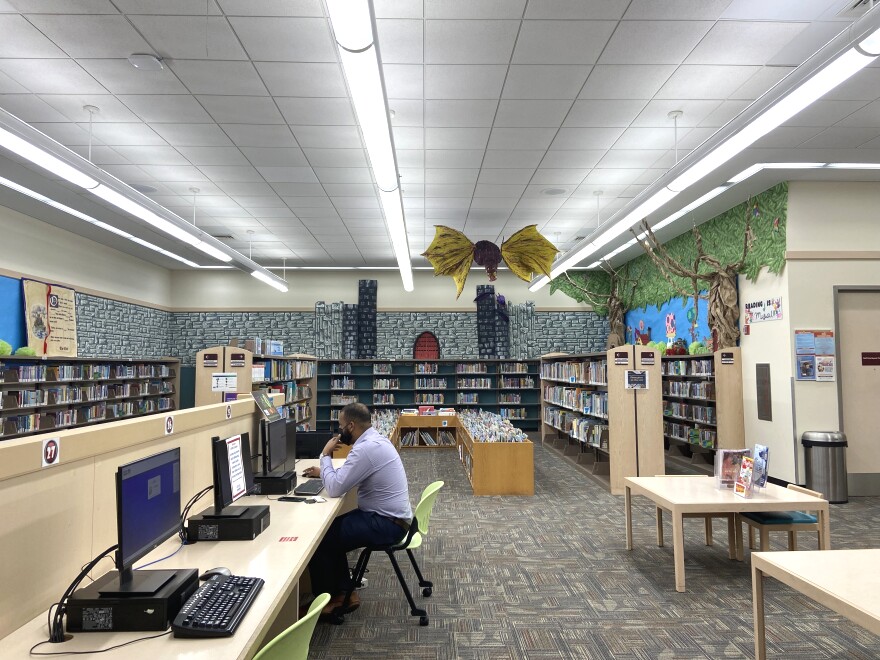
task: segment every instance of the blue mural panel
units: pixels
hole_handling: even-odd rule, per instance
[[[694,314],[693,298],[674,297],[658,307],[652,305],[647,307],[628,311],[625,315],[625,322],[627,330],[627,343],[647,344],[650,340],[664,342],[669,346],[678,338],[683,338],[687,345],[694,341],[703,341],[708,347],[711,336],[707,321],[708,317],[707,301],[702,298],[698,300],[697,315]]]
[[[10,344],[14,350],[26,344],[25,334],[24,309],[22,286],[20,279],[0,276],[0,338]]]

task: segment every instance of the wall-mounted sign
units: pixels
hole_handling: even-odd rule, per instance
[[[834,331],[830,330],[795,330],[795,348],[797,365],[796,372],[796,379],[803,381],[818,381],[831,382],[836,380],[836,351]]]
[[[627,370],[625,373],[625,389],[639,389],[646,390],[649,386],[649,376],[648,371],[642,370]]]
[[[222,373],[211,373],[211,388],[212,392],[237,392],[237,374],[224,372]]]
[[[208,353],[203,355],[203,367],[215,367],[219,366],[219,357],[217,353]]]
[[[655,365],[655,353],[652,351],[648,352],[641,353],[640,361],[642,366],[648,366]]]
[[[614,361],[615,365],[629,365],[629,351],[614,351]]]
[[[49,467],[60,463],[60,438],[47,438],[42,441],[42,467]]]
[[[171,416],[166,416],[164,425],[165,435],[171,435],[174,431],[174,418]]]
[[[757,323],[759,322],[780,320],[783,318],[782,305],[782,296],[769,299],[745,303],[744,310],[744,320],[745,324]]]
[[[246,362],[244,353],[231,353],[230,358],[230,368],[244,367]]]
[[[227,420],[232,418],[232,409],[230,405],[227,405],[226,410],[226,418]]]
[[[862,366],[880,366],[880,352],[861,352],[861,362]]]
[[[732,365],[735,363],[734,352],[721,352],[721,365]]]

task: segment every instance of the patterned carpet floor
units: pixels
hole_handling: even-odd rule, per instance
[[[715,547],[704,546],[702,521],[685,521],[687,593],[675,592],[670,522],[666,516],[667,548],[656,547],[654,509],[645,498],[634,498],[634,552],[625,550],[623,498],[613,496],[550,447],[535,444],[535,497],[474,497],[456,452],[448,450],[410,450],[403,453],[414,501],[428,483],[438,479],[446,481],[434,509],[429,536],[417,556],[424,575],[435,584],[432,598],[416,597],[431,617],[425,628],[412,616],[386,556],[372,556],[367,586],[360,591],[362,606],[340,626],[318,623],[309,657],[343,659],[566,659],[709,659],[754,657],[750,564],[728,560],[726,523],[715,521]],[[880,639],[772,579],[765,582],[769,657],[804,660],[836,659],[865,660],[880,658]],[[831,505],[832,548],[880,547],[880,498],[855,498],[845,505]],[[799,548],[814,548],[814,535],[800,534]],[[400,557],[405,574],[415,586],[415,577],[404,555]],[[774,549],[784,549],[785,534],[772,535]]]

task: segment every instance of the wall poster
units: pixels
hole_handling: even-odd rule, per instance
[[[37,355],[71,357],[77,357],[77,344],[75,298],[75,290],[57,285],[23,278],[24,307],[28,346],[34,349]]]
[[[832,382],[836,380],[836,348],[833,330],[795,330],[796,379],[804,381]]]

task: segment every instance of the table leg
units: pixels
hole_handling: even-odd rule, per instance
[[[742,523],[734,513],[735,540],[736,546],[736,557],[737,561],[743,561],[744,559],[743,539],[742,532]]]
[[[658,547],[664,547],[663,521],[662,519],[663,515],[663,510],[658,506],[656,509],[657,542]]]
[[[755,644],[755,660],[766,660],[765,620],[764,615],[763,572],[755,566],[754,559],[752,565],[753,609]]]
[[[829,510],[827,506],[817,511],[819,524],[820,546],[822,550],[831,550],[830,535],[830,521]]]
[[[671,513],[673,526],[673,546],[675,570],[675,576],[676,590],[680,592],[685,592],[685,574],[684,559],[683,536],[683,518],[682,513],[674,508]]]
[[[626,486],[624,494],[625,500],[626,539],[626,548],[631,551],[633,549],[632,536],[632,522],[631,499],[631,490],[629,486]]]
[[[737,515],[732,513],[728,515],[728,535],[729,559],[734,560],[739,559],[737,551],[735,525]]]

